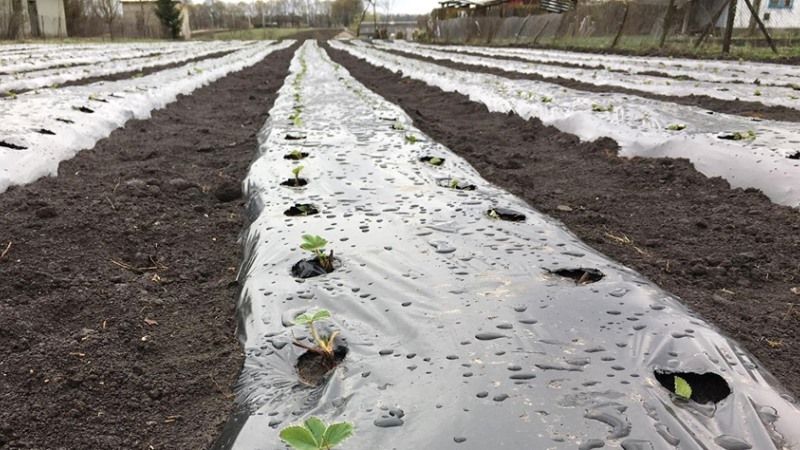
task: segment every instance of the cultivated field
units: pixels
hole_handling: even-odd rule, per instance
[[[407,42],[286,40],[71,45],[53,46],[41,44],[0,46],[0,217],[0,448],[467,449],[799,449],[800,324],[800,67],[776,64],[594,55],[561,51],[425,45]],[[315,417],[334,424],[325,435]]]

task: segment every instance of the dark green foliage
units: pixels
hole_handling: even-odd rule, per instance
[[[173,39],[177,39],[180,37],[182,24],[181,12],[177,2],[173,0],[156,0],[155,13],[164,27],[169,31],[170,35]]]

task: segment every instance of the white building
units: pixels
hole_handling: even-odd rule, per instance
[[[63,0],[0,0],[0,38],[17,39],[32,37],[67,37],[67,31]]]

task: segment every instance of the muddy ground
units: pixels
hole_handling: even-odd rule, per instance
[[[132,120],[92,148],[61,164],[58,178],[46,178],[0,195],[0,449],[206,449],[220,431],[233,405],[231,389],[243,360],[235,332],[236,272],[240,256],[237,240],[243,225],[240,184],[256,149],[256,136],[286,75],[294,48],[274,53],[255,66],[230,75],[154,113],[150,120]]]
[[[800,392],[800,211],[771,203],[759,190],[732,189],[724,179],[704,177],[685,159],[619,158],[617,144],[608,138],[582,144],[578,138],[542,124],[538,119],[525,120],[516,115],[495,113],[457,93],[449,93],[369,64],[350,55],[325,46],[330,55],[369,88],[402,107],[422,131],[468,160],[485,178],[519,196],[539,210],[562,221],[578,237],[601,252],[634,269],[683,300],[689,306],[753,353],[796,397]]]
[[[768,106],[759,102],[726,100],[704,95],[674,96],[663,95],[640,90],[608,85],[597,85],[562,77],[545,77],[538,74],[524,73],[472,64],[459,63],[444,59],[427,57],[408,52],[396,50],[389,50],[381,48],[380,50],[396,55],[415,59],[459,70],[490,74],[510,79],[539,81],[558,85],[571,89],[595,93],[617,93],[630,95],[689,106],[693,106],[720,113],[731,114],[767,120],[774,120],[796,122],[800,122],[800,113],[795,109],[782,106]],[[493,57],[499,61],[513,59],[507,58]]]

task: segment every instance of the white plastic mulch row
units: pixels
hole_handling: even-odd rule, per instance
[[[448,51],[475,53],[489,56],[514,57],[541,63],[567,63],[584,67],[588,69],[624,71],[629,73],[660,72],[676,77],[689,77],[695,80],[719,83],[740,83],[785,86],[795,84],[800,87],[800,66],[792,65],[756,62],[742,60],[736,61],[634,56],[521,48],[466,46],[455,45],[446,47],[409,43],[423,48],[444,49]]]
[[[86,78],[110,75],[118,73],[135,71],[155,66],[177,63],[223,51],[239,50],[251,44],[239,41],[216,41],[203,46],[181,47],[169,49],[169,51],[158,54],[120,59],[95,60],[90,63],[76,65],[68,67],[58,67],[5,75],[0,75],[0,92],[9,92],[36,89],[51,86],[70,81],[80,80]],[[107,48],[106,57],[110,53]]]
[[[784,87],[752,84],[752,80],[747,83],[725,83],[694,80],[668,79],[663,77],[630,73],[611,72],[607,70],[576,68],[531,62],[527,62],[470,55],[445,50],[440,47],[424,47],[398,41],[394,43],[375,42],[378,47],[401,50],[429,57],[523,73],[534,74],[553,79],[564,78],[600,86],[612,86],[643,91],[655,94],[681,97],[695,95],[704,95],[723,100],[738,100],[760,102],[766,105],[783,106],[800,110],[800,91],[789,87]],[[570,62],[569,57],[565,56],[564,62]]]
[[[494,75],[456,70],[410,58],[402,57],[362,45],[351,45],[332,41],[333,47],[346,51],[374,65],[394,71],[401,71],[404,75],[447,91],[455,91],[487,106],[489,110],[504,113],[512,111],[524,118],[537,118],[550,125],[588,141],[607,136],[618,142],[623,156],[688,158],[704,175],[723,177],[735,187],[752,187],[760,189],[776,203],[794,206],[800,205],[800,161],[787,158],[797,150],[800,134],[797,124],[772,121],[755,121],[735,115],[711,114],[703,109],[621,94],[596,94],[564,88],[554,84],[529,80],[512,80]],[[755,131],[756,139],[734,141],[718,139],[723,133]],[[687,127],[680,131],[670,131],[668,126],[682,124]],[[609,108],[613,110],[603,112],[593,111],[595,107]]]
[[[0,47],[0,74],[10,74],[57,67],[75,64],[86,64],[156,55],[188,50],[204,46],[197,42],[153,42],[155,43],[87,44],[43,44],[32,47],[26,47],[19,45],[7,45]]]
[[[363,87],[312,42],[307,42],[291,62],[291,71],[259,136],[259,153],[245,180],[251,224],[245,235],[245,261],[240,272],[239,332],[247,355],[237,387],[240,414],[233,418],[215,449],[281,449],[279,430],[311,416],[354,423],[355,434],[344,446],[349,449],[474,449],[487,450],[624,448],[660,450],[726,448],[797,449],[799,410],[770,385],[770,378],[737,345],[685,310],[677,300],[634,273],[598,254],[551,219],[534,211],[519,199],[484,180],[467,162],[420,132],[400,108]],[[299,383],[295,365],[309,331],[292,323],[295,316],[322,308],[333,314],[319,329],[332,325],[348,343],[349,354],[321,386],[310,388]],[[716,373],[733,391],[717,404],[679,400],[655,379],[656,371]],[[300,281],[289,274],[293,263],[310,255],[298,248],[303,234],[322,235],[341,263],[334,272]],[[551,268],[594,267],[607,275],[592,285],[579,285],[548,273]],[[526,221],[517,223],[492,219],[485,212],[500,205],[526,214]],[[286,217],[283,212],[294,203],[313,203],[321,212],[313,216]],[[298,164],[309,183],[301,189],[279,185]],[[448,189],[450,178],[477,186],[472,192]],[[293,149],[310,154],[299,163],[283,159]],[[423,155],[445,158],[438,168],[418,161]]]
[[[230,73],[255,64],[274,51],[291,46],[292,40],[276,44],[266,42],[254,44],[220,58],[212,58],[132,79],[29,92],[14,98],[0,99],[0,193],[11,185],[28,183],[43,176],[56,174],[59,162],[72,157],[80,150],[92,147],[96,141],[107,136],[131,118],[141,119],[149,117],[151,111],[165,106],[181,94],[187,94]]]

